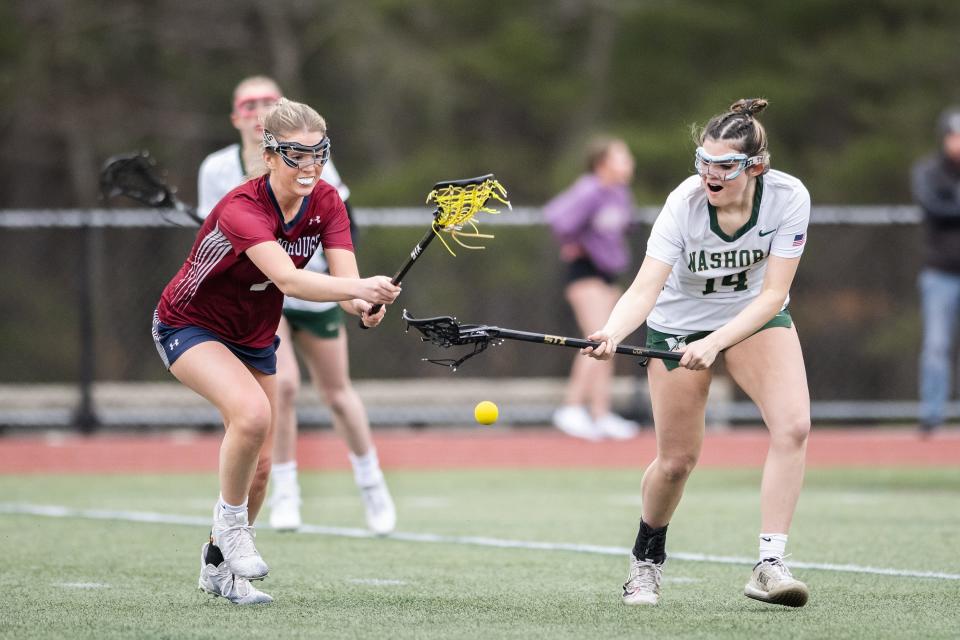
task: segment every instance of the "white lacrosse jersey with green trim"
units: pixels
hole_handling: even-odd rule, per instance
[[[200,166],[198,182],[198,215],[204,219],[219,201],[229,192],[245,181],[246,173],[242,159],[240,144],[235,143],[208,155]],[[343,182],[331,159],[330,159],[323,167],[320,178],[335,188],[343,201],[350,196],[350,190]],[[302,300],[285,296],[283,308],[304,311],[322,312],[337,306],[337,302],[319,302]],[[321,247],[314,254],[310,261],[305,265],[305,269],[321,273],[327,273],[327,264]]]
[[[749,220],[730,236],[719,227],[716,209],[709,204],[699,176],[691,176],[671,193],[654,224],[648,241],[646,255],[674,267],[647,320],[648,327],[660,332],[679,335],[716,330],[728,323],[757,297],[761,291],[769,255],[787,258],[800,257],[805,246],[810,213],[810,195],[799,179],[779,171],[772,170],[757,179],[754,200]],[[789,294],[783,307],[789,303]]]

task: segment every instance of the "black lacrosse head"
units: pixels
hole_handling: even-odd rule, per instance
[[[459,342],[459,325],[453,317],[445,316],[417,319],[412,317],[407,310],[403,310],[403,318],[407,325],[407,332],[411,326],[419,330],[423,335],[421,339],[425,342],[429,341],[444,348],[463,343]]]
[[[107,159],[101,170],[100,179],[100,187],[102,198],[107,199],[119,196],[125,196],[152,207],[165,208],[176,207],[172,192],[156,174],[156,165],[149,153],[143,151],[115,155]]]
[[[450,367],[454,371],[465,361],[485,350],[497,337],[491,328],[481,325],[460,325],[452,316],[442,316],[416,319],[405,309],[402,316],[406,324],[406,332],[411,326],[422,332],[421,341],[429,342],[444,348],[462,345],[473,345],[473,350],[460,358],[452,359],[438,359],[424,358],[423,360],[436,364]]]
[[[433,187],[434,190],[438,190],[450,187],[461,187],[478,184],[482,184],[488,180],[494,179],[494,174],[485,174],[485,175],[464,179],[443,181],[435,183]]]

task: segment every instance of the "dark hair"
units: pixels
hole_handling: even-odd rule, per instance
[[[739,151],[751,157],[761,155],[765,157],[764,163],[769,165],[769,153],[767,147],[767,136],[764,126],[754,117],[768,107],[768,101],[762,98],[739,99],[730,106],[729,110],[710,119],[705,126],[694,135],[695,141],[699,146],[707,139],[723,141]]]
[[[597,168],[604,160],[609,152],[611,147],[618,143],[623,142],[618,138],[605,135],[599,135],[591,138],[586,145],[586,169],[590,172],[594,172]]]

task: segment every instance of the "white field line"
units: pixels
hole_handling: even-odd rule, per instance
[[[52,583],[56,586],[65,588],[84,589],[93,589],[108,588],[111,586],[105,583],[85,582],[62,582],[58,583]]]
[[[348,579],[347,581],[354,584],[358,584],[376,586],[400,586],[408,584],[405,580],[389,579],[365,578],[357,578],[355,579]]]
[[[210,527],[210,517],[204,517],[148,512],[70,508],[65,506],[18,503],[0,503],[0,514],[103,520]],[[604,555],[627,556],[630,552],[629,548],[570,543],[555,543],[504,539],[478,536],[455,536],[425,533],[395,532],[386,537],[398,541],[549,551],[563,551]],[[790,568],[904,577],[960,581],[960,574],[910,570],[843,564],[791,561]],[[753,566],[754,558],[681,552],[670,552],[670,559],[694,562]],[[303,524],[298,533],[353,538],[373,538],[378,537],[366,529]]]

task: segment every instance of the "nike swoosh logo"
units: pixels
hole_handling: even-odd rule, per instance
[[[772,539],[768,537],[762,537],[761,535],[761,538],[763,541],[770,542],[772,541]]]
[[[776,230],[777,229],[774,229],[766,231],[760,231],[758,236],[762,237],[770,234],[775,232]]]

